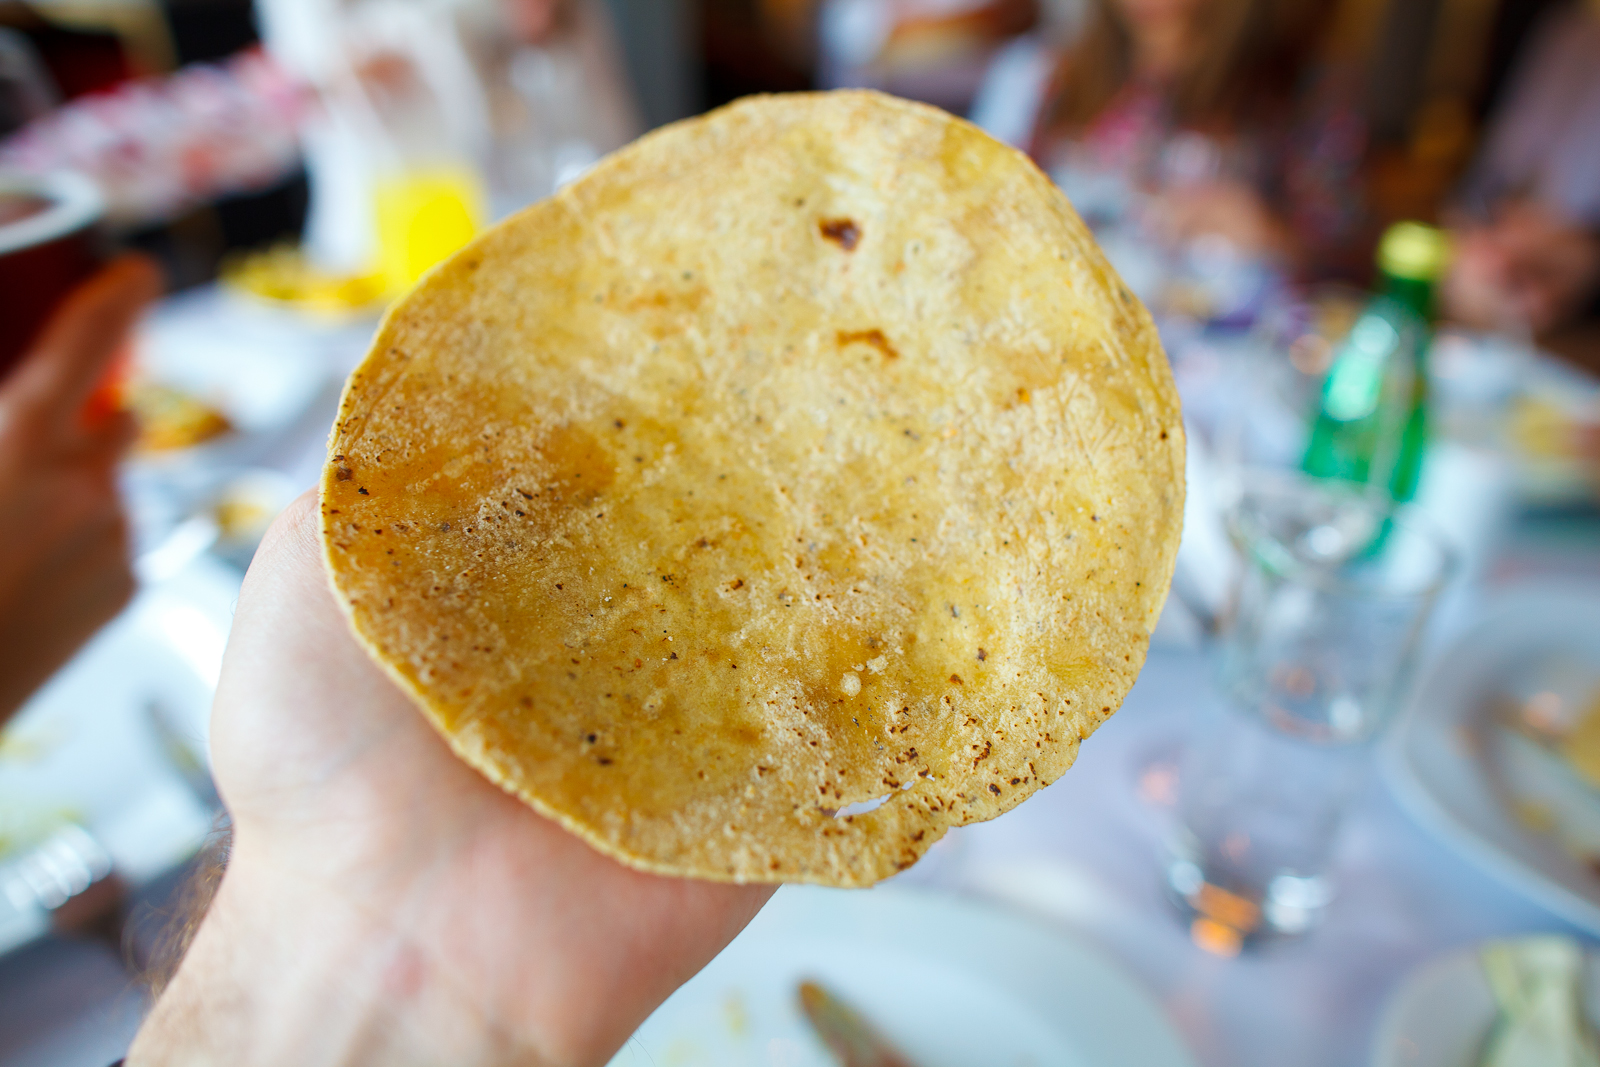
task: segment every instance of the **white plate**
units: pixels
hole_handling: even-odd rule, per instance
[[[132,604],[29,700],[0,735],[0,865],[21,856],[64,824],[79,824],[103,847],[120,878],[136,887],[191,856],[212,828],[213,816],[204,798],[184,775],[185,760],[204,768],[210,705],[239,587],[237,570],[203,556],[168,581],[141,591]],[[47,918],[29,903],[0,894],[0,952],[28,939]]]
[[[308,320],[255,306],[213,286],[182,293],[160,302],[140,325],[135,345],[138,374],[194,396],[225,415],[234,431],[189,449],[138,456],[136,463],[157,468],[185,466],[197,462],[247,463],[278,433],[295,424],[315,402],[329,394],[342,376],[352,348],[365,346],[365,335],[356,328],[335,330]]]
[[[270,457],[300,436],[322,436],[334,413],[339,383],[366,345],[370,326],[332,327],[243,300],[214,285],[186,291],[161,301],[140,325],[135,345],[137,375],[192,395],[226,416],[233,431],[188,448],[134,454],[124,465],[121,482],[140,553],[160,545],[180,522],[205,506],[224,481],[244,468],[270,463]]]
[[[1194,1062],[1154,1000],[1116,965],[1077,939],[987,906],[925,891],[894,887],[855,891],[786,886],[728,949],[656,1011],[612,1062],[612,1067],[758,1065],[777,1067],[835,1067],[799,1011],[795,989],[804,978],[815,978],[858,1010],[920,1067],[1193,1067]]]
[[[1600,877],[1560,847],[1553,838],[1529,830],[1511,813],[1510,799],[1500,783],[1505,764],[1496,729],[1487,719],[1486,699],[1521,667],[1559,651],[1600,664],[1600,589],[1580,583],[1559,586],[1531,583],[1509,588],[1494,597],[1482,620],[1432,665],[1386,747],[1385,766],[1398,796],[1416,819],[1503,880],[1563,918],[1600,936]]]
[[[1474,1067],[1497,1016],[1497,1006],[1480,962],[1479,949],[1471,948],[1450,953],[1415,970],[1391,998],[1379,1024],[1373,1049],[1373,1067]],[[1600,959],[1590,952],[1585,980],[1586,1008],[1591,1021],[1600,1016]]]
[[[335,372],[321,336],[310,327],[238,305],[212,290],[200,290],[170,298],[155,308],[140,327],[136,345],[140,370],[155,380],[180,388],[218,407],[243,434],[259,433],[277,428],[296,418]]]

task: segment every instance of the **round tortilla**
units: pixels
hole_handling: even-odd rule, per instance
[[[469,764],[609,855],[646,871],[719,880],[866,885],[911,865],[952,826],[996,817],[1060,775],[1133,684],[1168,586],[1181,525],[1183,448],[1179,405],[1151,319],[1111,270],[1065,198],[1027,158],[947,113],[866,91],[753,98],[645,137],[558,194],[499,225],[436,270],[392,310],[344,394],[322,487],[322,528],[331,577],[359,637]]]

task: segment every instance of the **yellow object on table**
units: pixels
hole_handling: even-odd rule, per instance
[[[1577,773],[1593,787],[1600,790],[1600,690],[1592,695],[1588,706],[1575,726],[1560,742],[1560,752]]]
[[[426,271],[464,246],[481,228],[486,217],[485,196],[481,179],[472,169],[464,166],[442,166],[424,169],[414,169],[379,177],[374,190],[379,260],[378,269],[388,293],[395,297],[407,291]]]
[[[1488,944],[1481,952],[1482,967],[1501,1013],[1484,1047],[1479,1067],[1600,1067],[1600,1057],[1581,1005],[1585,962],[1582,948],[1570,939],[1557,936],[1542,936]]]
[[[382,301],[385,292],[384,279],[374,272],[362,274],[342,274],[322,270],[310,262],[301,249],[287,244],[254,252],[224,264],[222,274],[224,283],[263,299],[314,312],[338,316],[370,309]]]
[[[126,405],[138,421],[140,432],[134,448],[141,453],[168,452],[195,446],[231,431],[233,426],[224,414],[199,398],[169,385],[145,381],[130,384],[125,393]]]

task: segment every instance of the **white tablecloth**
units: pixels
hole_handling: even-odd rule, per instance
[[[1155,649],[1125,706],[1083,746],[1076,766],[1060,781],[999,820],[955,832],[916,876],[922,881],[1007,902],[1087,936],[1127,965],[1159,999],[1202,1063],[1210,1067],[1354,1067],[1368,1062],[1375,1027],[1386,1000],[1411,968],[1446,950],[1498,935],[1571,928],[1475,867],[1407,818],[1376,771],[1350,812],[1336,863],[1340,890],[1323,927],[1303,939],[1262,946],[1229,960],[1195,948],[1162,886],[1163,839],[1172,813],[1159,799],[1170,794],[1183,739],[1208,714],[1217,714],[1208,661],[1201,652]],[[280,443],[271,462],[308,487],[321,471],[327,420],[301,420],[309,429]],[[1536,538],[1501,568],[1522,574],[1540,571],[1550,546]],[[1564,568],[1600,566],[1600,548],[1561,557]],[[341,354],[352,366],[362,353],[352,347]]]
[[[1077,765],[1060,781],[998,821],[957,831],[907,877],[1008,902],[1085,935],[1120,960],[1157,996],[1202,1063],[1219,1067],[1354,1067],[1368,1061],[1375,1026],[1386,1001],[1409,969],[1444,951],[1497,935],[1568,929],[1563,923],[1487,875],[1422,830],[1402,812],[1377,774],[1352,808],[1336,864],[1340,891],[1323,927],[1302,939],[1266,945],[1229,960],[1210,955],[1191,944],[1182,921],[1163,893],[1163,842],[1177,758],[1188,732],[1204,724],[1212,691],[1207,661],[1201,652],[1156,649],[1125,706],[1083,746]],[[334,404],[331,391],[272,444],[265,461],[307,488],[317,479]],[[51,1044],[50,1063],[101,1067],[107,1026],[126,1034],[126,1019],[99,1024],[107,1008],[65,1011],[57,1028],[75,1029],[81,1041]],[[1594,545],[1559,536],[1554,548],[1535,537],[1499,573],[1527,574],[1551,556],[1588,570],[1598,558]],[[330,370],[342,374],[360,358],[362,345],[353,342],[329,349]],[[39,1044],[10,1049],[0,1039],[0,1065],[38,1062]],[[125,990],[116,1003],[138,1003]],[[17,963],[0,960],[0,973]]]
[[[1353,804],[1335,865],[1340,891],[1321,928],[1303,938],[1260,946],[1230,960],[1211,955],[1191,944],[1183,921],[1163,893],[1162,862],[1177,757],[1189,732],[1216,711],[1207,660],[1202,654],[1155,651],[1123,709],[1084,744],[1077,763],[1060,781],[1000,820],[962,830],[938,881],[1010,901],[1086,936],[1120,959],[1157,995],[1201,1062],[1216,1067],[1351,1067],[1366,1063],[1382,1006],[1410,968],[1448,949],[1506,933],[1571,929],[1464,860],[1411,821],[1398,806],[1377,774]]]

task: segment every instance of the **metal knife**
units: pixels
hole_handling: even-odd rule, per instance
[[[860,1013],[816,982],[808,980],[801,983],[798,990],[800,1005],[812,1028],[842,1067],[916,1067],[913,1063],[874,1029]]]

